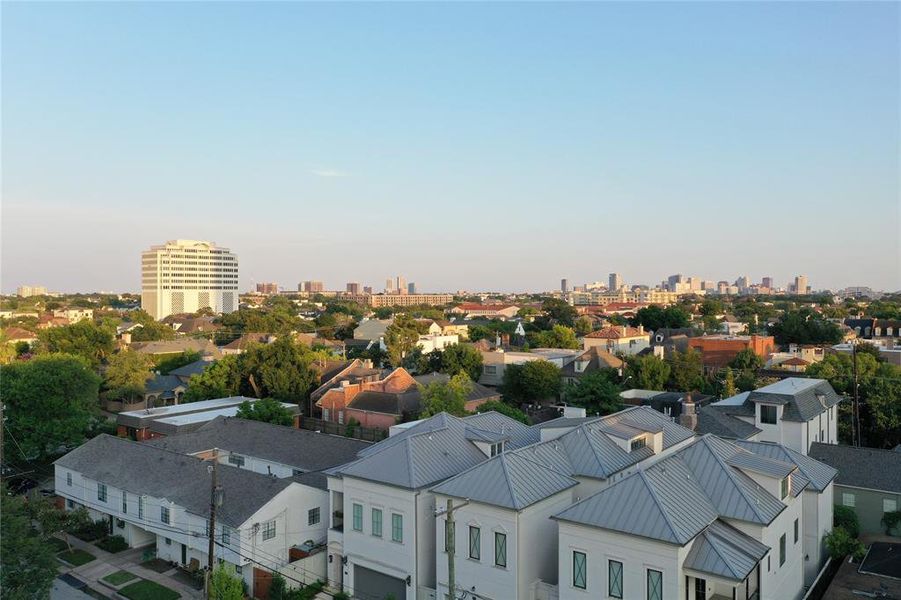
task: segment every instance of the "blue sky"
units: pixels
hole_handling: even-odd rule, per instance
[[[630,283],[655,283],[676,271],[715,280],[772,275],[781,284],[804,272],[815,288],[854,285],[899,289],[899,5],[895,3],[498,3],[494,4],[108,3],[65,3],[4,3],[2,9],[2,289],[35,283],[65,291],[139,289],[139,251],[169,238],[211,239],[236,251],[241,262],[242,287],[270,279],[290,288],[303,279],[323,279],[330,288],[355,280],[382,287],[387,276],[401,273],[424,289],[552,289],[566,276],[572,283],[597,280],[616,270]]]

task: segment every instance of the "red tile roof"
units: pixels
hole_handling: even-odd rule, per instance
[[[613,326],[601,329],[588,334],[584,337],[588,338],[603,339],[616,339],[632,337],[642,337],[648,335],[647,333],[637,328],[620,326]]]

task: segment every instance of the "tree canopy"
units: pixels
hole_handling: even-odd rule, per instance
[[[673,351],[669,358],[670,372],[669,388],[673,391],[688,392],[701,390],[705,385],[703,362],[700,352],[692,348],[688,348],[685,352]]]
[[[629,322],[634,326],[640,325],[649,330],[656,331],[662,328],[681,328],[688,327],[690,322],[690,316],[682,307],[674,305],[664,308],[658,305],[653,305],[640,308]]]
[[[85,319],[74,324],[42,330],[38,334],[38,349],[40,353],[65,353],[83,357],[96,369],[113,351],[115,346],[114,335],[110,330],[97,326],[92,321]]]
[[[642,356],[630,356],[626,358],[626,371],[630,387],[651,390],[664,390],[670,376],[671,368],[667,362],[656,356],[649,354]]]
[[[793,343],[804,344],[836,344],[842,340],[842,334],[838,325],[827,320],[817,312],[809,308],[803,308],[799,310],[786,310],[774,324],[770,326],[770,332],[774,337],[776,342],[782,345]]]
[[[425,418],[443,412],[456,416],[461,417],[466,415],[465,402],[473,387],[472,382],[465,372],[460,372],[446,381],[435,381],[424,386],[420,385],[421,401],[420,418]]]
[[[416,347],[421,331],[421,326],[414,320],[412,316],[404,314],[400,314],[395,317],[394,321],[386,330],[384,341],[387,349],[389,360],[392,366],[401,366],[403,362],[404,357]]]
[[[589,415],[607,415],[622,409],[622,400],[620,396],[620,386],[614,381],[619,377],[615,369],[600,369],[585,373],[577,382],[567,384],[563,392],[564,401],[575,406],[584,407]]]
[[[93,416],[99,411],[98,398],[100,379],[83,357],[65,354],[51,354],[36,357],[30,360],[3,366],[0,378],[0,394],[5,406],[4,414],[9,435],[4,437],[4,452],[23,455],[25,459],[42,458],[52,454],[58,446],[76,445],[82,442]]]
[[[535,347],[572,349],[577,349],[581,347],[573,329],[563,325],[555,324],[551,329],[530,334],[532,341],[532,345]]]
[[[494,411],[521,422],[527,425],[531,424],[527,415],[521,410],[503,402],[495,401],[487,401],[478,406],[475,411],[477,413],[489,412]]]
[[[277,425],[289,426],[293,425],[294,416],[292,412],[278,401],[270,398],[266,398],[252,403],[248,401],[244,401],[239,405],[236,417],[245,419],[264,422]]]
[[[128,399],[132,401],[140,397],[144,394],[146,382],[152,377],[151,369],[153,361],[150,356],[129,350],[123,350],[112,355],[104,372],[104,397],[111,399]]]
[[[515,402],[531,402],[557,398],[561,390],[561,379],[560,368],[553,363],[545,360],[532,360],[519,365],[513,364],[507,365],[504,371],[502,391],[505,400]]]
[[[543,316],[535,320],[536,324],[542,329],[550,329],[553,325],[557,324],[572,328],[578,315],[576,309],[565,301],[557,298],[547,298],[542,303],[542,308]]]
[[[3,484],[0,488],[0,512],[4,516],[0,521],[0,595],[6,600],[42,600],[49,597],[51,586],[57,575],[58,564],[55,559],[52,547],[46,542],[45,537],[34,528],[24,497],[10,494]]]

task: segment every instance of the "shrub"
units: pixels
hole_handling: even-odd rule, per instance
[[[893,530],[897,527],[901,526],[901,511],[885,512],[881,522],[886,528],[886,535],[892,535]]]
[[[72,532],[76,537],[84,541],[91,542],[105,538],[109,533],[109,526],[107,521],[103,520],[98,520],[87,523]]]
[[[858,538],[860,531],[858,517],[854,510],[848,507],[840,505],[834,505],[834,513],[833,526],[840,527],[846,531],[852,538]]]
[[[837,525],[833,531],[826,535],[825,540],[826,545],[833,559],[840,560],[847,556],[851,556],[856,560],[860,560],[865,555],[866,550],[862,543],[850,535],[847,530]]]
[[[100,548],[111,553],[117,553],[128,549],[128,544],[121,535],[115,535],[104,538],[95,544]]]

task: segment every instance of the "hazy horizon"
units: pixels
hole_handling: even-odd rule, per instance
[[[901,148],[898,3],[597,3],[397,4],[291,3],[71,3],[4,3],[2,7],[2,292],[12,293],[18,285],[42,285],[53,291],[140,291],[140,251],[170,239],[206,239],[231,249],[240,259],[241,290],[272,280],[289,289],[302,280],[323,280],[331,290],[355,280],[381,291],[387,277],[402,275],[424,291],[557,289],[563,277],[573,286],[621,273],[626,282],[654,285],[675,272],[711,280],[772,276],[779,287],[803,273],[814,289],[867,286],[888,291],[901,289],[898,155]]]

